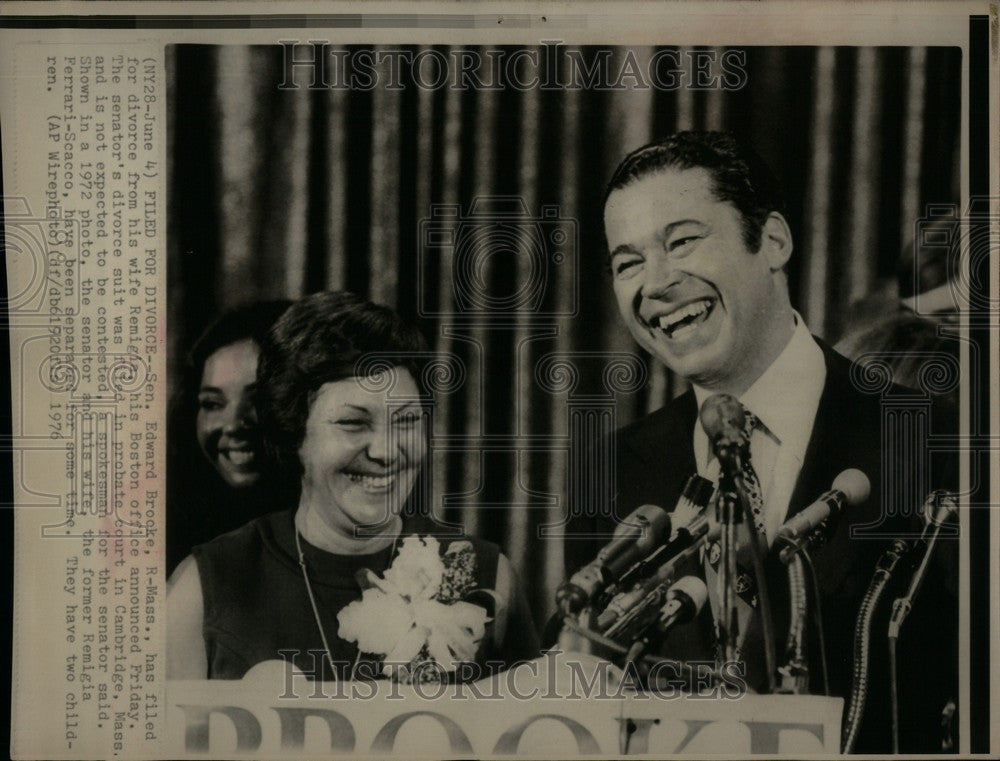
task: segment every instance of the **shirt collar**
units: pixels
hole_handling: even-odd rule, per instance
[[[774,436],[782,447],[787,447],[802,460],[810,437],[816,412],[825,381],[826,369],[823,353],[812,337],[802,318],[795,312],[794,316],[796,325],[789,342],[776,359],[740,398],[745,408],[753,412],[770,434]],[[699,408],[714,392],[695,385],[694,390]]]

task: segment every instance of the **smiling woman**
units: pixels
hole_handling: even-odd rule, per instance
[[[320,526],[330,526],[327,542],[338,543],[352,539],[356,528],[392,521],[402,509],[402,503],[410,493],[424,458],[425,448],[424,416],[418,400],[418,389],[410,370],[400,367],[393,370],[396,376],[391,395],[414,400],[394,405],[389,393],[369,391],[362,379],[355,377],[324,383],[314,395],[299,456],[303,471],[301,504],[306,512],[302,519],[306,523],[318,521]]]
[[[205,362],[198,397],[198,411],[196,421],[196,433],[201,450],[226,483],[235,488],[252,485],[259,481],[260,475],[256,443],[256,417],[252,396],[256,381],[256,372],[259,350],[255,340],[247,338],[219,348]]]
[[[258,414],[268,452],[281,470],[297,478],[300,487],[297,508],[272,513],[196,548],[171,577],[168,592],[168,675],[172,678],[240,678],[257,662],[286,658],[301,670],[321,679],[389,676],[405,681],[472,679],[488,675],[484,670],[535,656],[538,649],[530,614],[508,563],[495,545],[472,538],[449,536],[438,541],[421,499],[429,435],[427,411],[430,401],[422,385],[428,354],[422,335],[391,311],[347,293],[318,293],[299,300],[281,317],[262,345],[256,375]],[[205,450],[232,479],[244,478],[249,464],[237,434],[206,426]],[[235,355],[220,358],[220,385],[203,387],[207,419],[215,412],[213,400],[234,379]]]
[[[266,469],[258,427],[254,398],[259,348],[265,334],[290,304],[289,300],[251,303],[223,314],[206,329],[190,350],[182,382],[173,396],[169,426],[167,553],[168,574],[191,551],[191,547],[233,529],[274,508],[275,482],[264,475]]]

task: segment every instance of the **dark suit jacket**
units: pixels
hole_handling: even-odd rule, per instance
[[[882,395],[861,392],[850,380],[850,362],[818,340],[824,352],[827,374],[806,456],[790,502],[788,518],[811,503],[847,468],[859,468],[871,479],[872,489],[868,502],[845,511],[826,544],[811,554],[819,581],[831,694],[847,698],[851,690],[855,618],[879,557],[887,547],[887,538],[852,536],[850,528],[872,524],[880,534],[918,531],[921,526],[903,515],[882,519],[884,478],[911,478],[916,467],[906,446],[891,446],[890,469],[882,466]],[[688,391],[660,410],[619,430],[614,437],[616,489],[612,516],[600,515],[600,505],[589,505],[590,517],[571,517],[566,545],[570,571],[591,559],[603,541],[584,538],[611,532],[616,522],[647,502],[672,510],[688,477],[697,471],[692,438],[698,412],[693,391]],[[948,697],[955,694],[957,667],[953,643],[944,641],[957,630],[957,603],[944,590],[940,574],[927,582],[900,639],[901,751],[930,753],[940,748],[940,713]],[[890,752],[886,632],[887,609],[876,621],[872,658],[872,687],[856,752]],[[671,632],[662,653],[671,658],[713,660],[715,652],[711,613],[707,605],[698,619]],[[777,662],[783,665],[788,623],[787,571],[778,559],[774,546],[765,563],[775,623]],[[822,693],[818,640],[813,626],[810,656],[810,692]],[[931,411],[929,424],[935,431],[947,424],[939,410]],[[938,468],[930,479],[953,479],[951,467]],[[912,505],[884,507],[912,513],[923,499],[921,494]],[[907,391],[893,386],[887,399]],[[949,484],[931,481],[934,488],[946,488]]]

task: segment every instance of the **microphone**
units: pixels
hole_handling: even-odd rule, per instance
[[[632,644],[625,662],[631,662],[641,657],[652,644],[657,644],[674,627],[691,621],[698,615],[707,601],[708,591],[704,580],[694,576],[685,576],[672,585],[667,593],[666,600],[660,610],[652,630]]]
[[[956,494],[939,490],[930,493],[924,502],[923,513],[926,523],[920,538],[914,548],[924,547],[924,551],[905,595],[896,599],[893,604],[888,633],[889,638],[898,638],[899,632],[919,592],[943,528],[954,519],[958,509]]]
[[[865,501],[869,497],[871,486],[868,477],[860,470],[851,468],[843,471],[835,478],[831,489],[820,496],[816,501],[788,520],[779,530],[777,538],[789,542],[796,542],[802,540],[818,528],[834,514],[839,515],[846,505],[855,506]]]
[[[734,396],[719,393],[711,396],[705,400],[699,414],[700,421],[716,456],[723,463],[727,461],[732,453],[746,448],[749,444],[749,437],[744,429],[745,421],[745,411],[743,406]]]
[[[577,614],[587,605],[609,584],[616,580],[637,561],[652,551],[670,531],[670,517],[662,508],[652,505],[642,505],[630,514],[615,530],[611,541],[600,550],[596,558],[579,570],[558,589],[556,597],[557,603],[564,614]]]
[[[691,557],[694,551],[707,541],[710,525],[706,516],[700,515],[689,524],[678,531],[677,536],[658,548],[646,565],[652,566],[656,560],[661,562],[649,578],[639,583],[630,592],[623,592],[614,597],[597,618],[597,628],[602,631],[607,629],[641,605],[646,610],[650,604],[658,604],[655,596],[657,588],[671,582],[674,577],[677,563]],[[619,630],[619,626],[615,626],[615,631]]]
[[[746,430],[746,410],[736,398],[725,394],[717,394],[706,399],[699,413],[700,420],[720,466],[719,493],[715,510],[717,519],[722,526],[721,557],[719,567],[720,608],[721,614],[717,622],[718,640],[726,661],[737,660],[736,635],[739,627],[735,600],[736,590],[736,528],[751,507],[744,480],[744,461],[750,461],[750,432]],[[749,545],[755,573],[760,587],[759,598],[768,665],[767,672],[773,684],[773,640],[771,630],[769,597],[764,576],[763,557],[766,551],[753,520],[748,523],[750,541]]]
[[[899,753],[899,709],[896,648],[901,629],[912,608],[926,574],[939,537],[945,524],[957,514],[957,495],[944,491],[933,491],[926,497],[923,507],[923,513],[926,524],[921,536],[914,547],[918,551],[923,546],[923,554],[905,595],[896,599],[892,606],[887,634],[889,657],[890,703],[892,748],[894,753]]]
[[[715,488],[711,481],[697,474],[693,474],[686,482],[683,491],[670,515],[671,529],[666,534],[669,538],[669,542],[658,547],[648,556],[638,561],[617,579],[616,587],[623,588],[634,579],[641,578],[664,561],[673,557],[687,546],[683,543],[692,536],[697,537],[702,531],[701,521]],[[605,592],[605,600],[616,591],[610,589]]]
[[[698,577],[689,575],[682,578],[671,587],[667,594],[667,600],[661,609],[659,619],[656,625],[657,630],[660,634],[664,634],[677,625],[685,623],[693,619],[701,610],[707,600],[708,593],[706,583]]]
[[[693,474],[689,478],[671,516],[673,524],[671,538],[676,537],[680,530],[690,527],[704,512],[710,501],[715,489],[714,484],[709,480],[697,474]]]

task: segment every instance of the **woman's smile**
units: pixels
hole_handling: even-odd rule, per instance
[[[374,390],[355,376],[323,384],[313,396],[299,453],[303,468],[302,485],[302,504],[322,515],[324,523],[345,536],[353,536],[357,526],[380,524],[400,513],[414,485],[426,452],[426,436],[423,417],[416,402],[400,403],[394,397],[413,399],[419,395],[416,384],[408,370],[397,368],[398,377],[391,390]]]
[[[354,483],[359,484],[367,491],[374,492],[382,492],[388,490],[395,482],[396,477],[399,471],[395,471],[384,474],[373,474],[344,471],[344,475]]]
[[[209,356],[204,365],[198,397],[198,412],[196,418],[196,436],[202,452],[224,481],[233,488],[253,486],[261,476],[257,454],[260,444],[260,438],[256,413],[253,402],[259,351],[257,344],[251,339],[243,339],[219,348]]]

